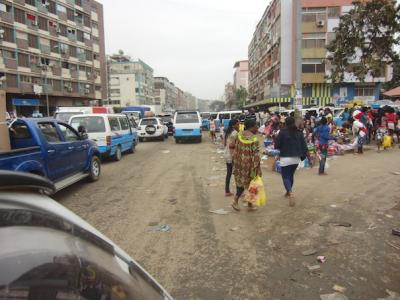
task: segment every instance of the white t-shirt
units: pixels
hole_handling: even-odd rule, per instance
[[[281,167],[283,167],[291,165],[297,165],[301,163],[301,158],[299,157],[280,157],[280,163]]]

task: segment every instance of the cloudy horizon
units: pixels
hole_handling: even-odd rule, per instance
[[[162,76],[166,77],[182,90],[192,93],[195,97],[203,99],[217,99],[223,94],[225,83],[233,80],[233,66],[235,61],[247,59],[247,49],[256,26],[264,11],[269,1],[261,0],[253,0],[251,5],[247,5],[239,0],[219,0],[218,2],[210,0],[182,0],[157,0],[137,1],[119,0],[118,3],[124,2],[124,5],[117,5],[115,0],[98,0],[104,5],[105,24],[106,54],[112,54],[121,50],[135,59],[141,59],[154,69],[154,76]]]

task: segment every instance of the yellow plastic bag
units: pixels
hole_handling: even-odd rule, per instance
[[[392,137],[388,135],[385,135],[383,139],[383,144],[382,144],[384,149],[389,148],[393,147],[392,146]]]
[[[247,190],[245,196],[245,201],[252,204],[256,206],[263,206],[266,204],[267,198],[265,191],[264,185],[261,177],[257,176],[251,182],[248,189]]]

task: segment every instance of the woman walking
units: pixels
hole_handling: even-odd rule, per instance
[[[236,140],[239,129],[240,122],[236,119],[232,119],[231,121],[230,119],[229,125],[225,133],[224,138],[224,144],[225,148],[224,155],[226,162],[227,170],[225,188],[225,197],[229,197],[234,195],[230,192],[230,182],[233,170],[233,161],[232,157],[235,147],[235,140]]]
[[[312,166],[312,161],[310,158],[306,142],[302,132],[295,126],[295,119],[292,117],[287,117],[285,121],[285,127],[279,133],[276,141],[275,148],[280,150],[280,159],[282,170],[281,170],[283,182],[286,192],[285,197],[289,198],[289,204],[291,207],[295,206],[295,200],[293,192],[294,175],[299,163],[307,157]]]
[[[261,176],[259,141],[256,134],[258,130],[257,121],[254,119],[247,119],[245,122],[245,126],[244,131],[239,133],[235,142],[235,148],[233,157],[234,165],[234,173],[237,190],[232,206],[236,211],[240,210],[238,203],[239,199],[243,194],[244,191],[249,187],[251,180],[257,176]],[[248,210],[256,210],[252,203],[248,202]]]

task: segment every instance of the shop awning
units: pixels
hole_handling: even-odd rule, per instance
[[[39,106],[40,102],[38,99],[29,99],[17,98],[13,98],[12,100],[12,104],[15,106]]]
[[[393,89],[385,92],[382,94],[388,97],[400,97],[400,87],[397,87]]]

